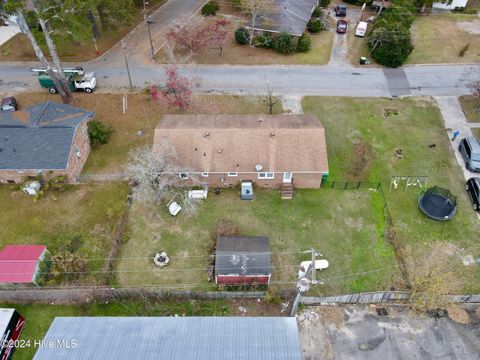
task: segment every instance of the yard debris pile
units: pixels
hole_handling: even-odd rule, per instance
[[[461,324],[469,324],[470,320],[468,313],[457,305],[455,304],[450,304],[447,308],[449,318],[454,321]]]
[[[296,315],[297,319],[297,323],[302,327],[308,327],[314,325],[318,322],[320,317],[319,316],[315,311],[309,310],[305,310],[307,311],[302,311],[301,313]]]

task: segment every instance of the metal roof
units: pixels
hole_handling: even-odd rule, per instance
[[[269,242],[269,238],[265,237],[219,237],[217,240],[215,256],[215,275],[227,275],[231,274],[248,275],[268,275],[272,272],[270,268],[271,262],[271,256]]]
[[[56,317],[44,338],[44,343],[63,341],[66,344],[73,344],[72,339],[76,344],[74,348],[56,345],[40,347],[35,355],[33,360],[82,360],[89,359],[114,360],[129,359],[156,360],[160,359],[183,360],[301,360],[301,354],[296,319],[284,317]]]
[[[255,23],[255,29],[274,32],[286,32],[292,35],[301,36],[305,31],[308,21],[309,21],[314,9],[318,4],[318,0],[276,0],[273,9],[267,9],[264,13],[259,15]]]
[[[37,269],[37,264],[40,258],[46,249],[45,245],[7,245],[0,253],[0,283],[30,283],[35,280]]]
[[[67,168],[70,151],[77,126],[89,118],[93,117],[94,113],[68,105],[51,102],[43,102],[30,107],[23,111],[0,112],[0,169],[7,170],[59,170]]]

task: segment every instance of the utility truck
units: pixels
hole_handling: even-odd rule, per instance
[[[72,91],[84,91],[87,93],[91,93],[95,90],[96,86],[96,78],[94,72],[85,72],[82,67],[76,67],[74,68],[64,68],[63,71],[69,83],[70,89]],[[48,89],[50,93],[55,94],[59,92],[50,76],[48,74],[46,68],[30,68],[31,71],[37,73],[39,82],[42,87]],[[56,69],[51,69],[55,72],[56,72]]]

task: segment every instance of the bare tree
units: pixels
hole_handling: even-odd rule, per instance
[[[411,291],[410,304],[413,310],[422,312],[433,309],[443,308],[447,305],[444,295],[455,293],[462,289],[462,282],[458,275],[458,257],[451,254],[451,244],[439,242],[422,251],[416,248],[411,248],[407,251],[410,253],[407,257],[406,265]],[[419,255],[423,252],[423,256]]]
[[[26,21],[21,8],[17,8],[16,13],[19,27],[23,33],[27,36],[31,43],[37,57],[42,65],[46,70],[47,74],[49,75],[60,94],[64,103],[69,103],[70,98],[63,90],[63,85],[58,73],[53,70],[46,58],[37,41],[31,31]]]
[[[180,203],[185,212],[189,215],[196,215],[197,205],[197,201],[187,197],[187,187],[196,186],[201,185],[198,175],[189,169],[184,168],[179,165],[176,154],[172,146],[165,141],[161,146],[154,151],[148,147],[139,148],[131,152],[129,161],[126,167],[126,170],[134,185],[132,192],[133,199],[143,203],[158,204],[164,201],[174,200]],[[189,179],[182,179],[183,174]]]
[[[267,93],[267,97],[266,99],[269,110],[269,114],[272,115],[274,106],[280,101],[272,95],[274,90],[273,87],[270,83],[267,83],[266,86]]]
[[[242,9],[249,13],[250,19],[250,30],[249,43],[251,47],[252,45],[253,39],[257,22],[260,17],[272,20],[275,14],[275,0],[240,0],[240,2]]]
[[[55,45],[51,37],[51,31],[49,23],[45,16],[44,12],[49,10],[51,7],[46,5],[43,1],[35,0],[33,2],[34,10],[37,16],[38,20],[43,32],[53,63],[55,69],[59,80],[60,86],[56,86],[62,98],[63,102],[69,104],[72,97],[72,94],[70,88],[69,83],[63,70],[61,64]]]

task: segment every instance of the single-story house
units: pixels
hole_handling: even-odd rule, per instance
[[[23,328],[25,324],[25,318],[18,313],[15,309],[11,308],[0,308],[0,337],[1,341],[0,348],[0,360],[11,360],[16,349],[16,346],[20,345],[19,340],[20,335]]]
[[[90,152],[90,143],[88,133],[87,122],[93,117],[94,113],[68,105],[48,101],[34,105],[23,111],[0,112],[0,183],[20,183],[31,177],[35,177],[42,174],[47,177],[65,176],[68,182],[76,183]]]
[[[224,284],[228,285],[269,284],[271,276],[271,255],[269,242],[269,238],[265,237],[218,237],[216,245],[215,258],[215,281],[217,285]]]
[[[45,245],[6,245],[0,252],[0,285],[11,284],[35,284],[40,270],[40,265],[48,251]]]
[[[457,8],[464,8],[468,5],[468,0],[453,0],[450,2],[443,3],[439,2],[435,2],[432,4],[432,8],[439,9],[449,10],[453,10]]]
[[[274,0],[274,7],[271,9],[266,9],[256,17],[254,24],[254,31],[264,33],[262,32],[277,33],[285,32],[295,36],[300,36],[304,33],[308,23],[314,10],[319,4],[319,0]],[[246,29],[251,29],[252,25],[251,23],[246,25]]]
[[[301,360],[301,353],[297,323],[295,317],[55,317],[42,342],[46,344],[52,343],[57,346],[40,346],[32,360],[76,360],[95,359],[108,360],[131,359],[154,360],[162,359],[177,360]]]
[[[253,181],[257,186],[278,188],[285,184],[290,184],[300,188],[319,188],[322,182],[328,175],[327,151],[324,128],[316,116],[312,115],[165,115],[155,130],[153,151],[161,152],[165,143],[169,143],[175,151],[179,165],[185,169],[190,169],[179,173],[179,179],[187,185],[190,173],[197,174],[208,186],[232,186],[241,181]]]

